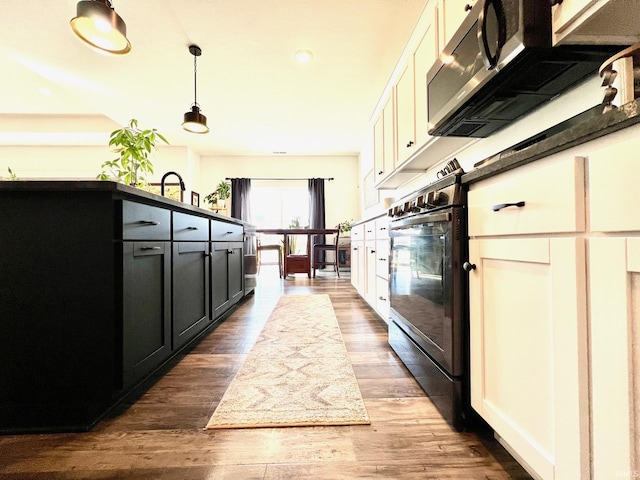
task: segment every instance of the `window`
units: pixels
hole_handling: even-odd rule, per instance
[[[309,225],[309,196],[307,184],[301,185],[294,182],[284,182],[280,185],[273,185],[274,182],[268,182],[270,185],[260,185],[258,181],[252,182],[251,197],[252,221],[259,228],[285,228],[297,226],[303,228]]]

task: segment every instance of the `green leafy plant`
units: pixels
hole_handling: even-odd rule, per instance
[[[216,188],[216,191],[218,196],[221,200],[225,200],[230,197],[231,191],[231,187],[230,183],[227,182],[223,180],[224,181],[220,181],[220,182]]]
[[[340,233],[344,233],[350,231],[351,231],[352,227],[353,219],[350,220],[341,222],[337,224],[335,228],[339,229]]]
[[[218,200],[225,200],[230,197],[231,187],[229,183],[223,180],[218,185],[215,191],[204,197],[204,201],[211,206],[218,204]]]
[[[18,178],[16,174],[14,173],[10,167],[8,167],[9,179],[13,181],[18,180]]]
[[[215,191],[204,197],[203,201],[211,206],[216,205],[217,205],[218,199],[218,195],[217,191]]]
[[[157,149],[156,144],[159,140],[166,144],[170,144],[164,136],[158,133],[156,129],[139,129],[137,119],[131,119],[128,125],[120,129],[113,131],[110,135],[109,146],[113,147],[113,151],[119,155],[116,159],[104,162],[102,166],[102,172],[96,177],[101,180],[112,180],[134,186],[141,186],[146,183],[145,174],[153,174],[153,165],[149,158],[153,150]]]

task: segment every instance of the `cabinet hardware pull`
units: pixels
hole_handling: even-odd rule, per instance
[[[387,301],[387,299],[381,296],[380,295],[379,300],[386,301]]]
[[[466,4],[464,8],[465,11],[469,11],[473,9],[472,5],[468,4]]]
[[[155,226],[159,225],[159,222],[157,221],[152,221],[140,220],[138,223],[144,226]]]
[[[379,171],[378,174],[378,175],[382,175],[384,172],[383,171]]]
[[[228,249],[227,252],[228,254],[232,254],[235,252],[231,249]]]
[[[227,231],[226,234],[232,234],[235,232],[231,231]]]
[[[521,202],[511,203],[507,203],[499,204],[492,206],[492,210],[495,212],[505,208],[513,206],[518,207],[524,207],[525,205],[525,201],[519,201]]]
[[[187,227],[187,230],[198,230],[198,227],[194,226],[191,226]]]
[[[413,141],[409,141],[406,146],[407,148],[411,147],[414,143]]]
[[[375,253],[375,250],[371,250],[370,252],[371,254]]]
[[[353,250],[356,251],[358,250],[358,247],[353,247]]]
[[[475,264],[471,264],[470,262],[464,262],[462,266],[463,270],[467,272],[471,272],[469,271],[474,270],[477,268]]]
[[[162,247],[158,246],[153,246],[155,247],[141,247],[141,250],[146,250],[144,251],[151,250],[162,250]]]
[[[382,261],[387,261],[387,258],[380,258],[377,260]]]

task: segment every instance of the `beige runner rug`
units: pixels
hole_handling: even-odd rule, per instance
[[[352,368],[329,296],[322,295],[288,295],[280,298],[258,339],[220,401],[206,428],[249,428],[260,427],[370,424],[369,418]]]

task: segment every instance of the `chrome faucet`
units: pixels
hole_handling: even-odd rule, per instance
[[[178,177],[181,191],[185,191],[186,188],[184,182],[182,178],[178,173],[173,171],[168,171],[170,172],[165,173],[162,178],[161,181],[161,195],[164,196],[165,192],[165,182],[166,178],[170,175],[174,175]]]

